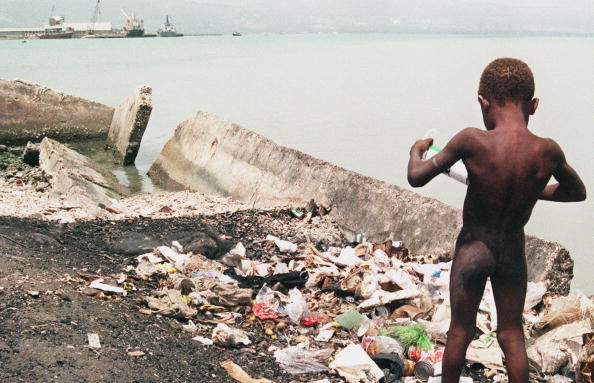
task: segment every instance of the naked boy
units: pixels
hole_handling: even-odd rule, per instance
[[[575,171],[567,164],[563,151],[553,140],[538,137],[527,129],[529,116],[535,114],[539,100],[534,97],[534,80],[530,68],[520,60],[508,58],[494,60],[485,69],[480,80],[478,96],[486,131],[473,128],[465,129],[458,133],[432,161],[421,160],[433,139],[419,140],[411,148],[408,169],[408,180],[412,187],[421,187],[462,158],[470,176],[463,211],[463,226],[455,244],[455,252],[450,279],[450,294],[452,314],[443,363],[442,383],[458,382],[465,359],[466,350],[475,333],[476,316],[487,278],[491,278],[498,315],[497,338],[504,353],[510,383],[528,382],[528,364],[522,328],[522,314],[526,292],[527,274],[524,252],[524,228],[538,199],[557,201],[583,201],[586,197],[585,186]],[[552,175],[558,183],[546,186]]]

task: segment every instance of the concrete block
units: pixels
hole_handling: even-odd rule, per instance
[[[39,156],[40,168],[49,176],[52,192],[63,196],[73,206],[80,206],[92,214],[100,214],[104,212],[99,206],[100,202],[106,206],[112,205],[108,198],[118,199],[129,194],[128,188],[119,184],[115,176],[106,169],[97,164],[87,157],[49,138],[44,138],[40,145],[40,152]]]
[[[150,87],[141,87],[133,93],[121,104],[116,109],[111,124],[108,135],[108,142],[113,146],[118,157],[123,165],[133,165],[139,149],[142,138],[149,121],[152,110],[152,102],[151,98],[152,90]]]
[[[19,80],[10,80],[0,79],[0,142],[4,144],[21,144],[30,141],[39,142],[44,136],[65,141],[71,141],[93,138],[106,139],[114,108],[81,98],[54,91],[39,85],[27,83]]]
[[[297,203],[303,205],[312,198],[321,203],[333,205],[332,214],[348,238],[352,240],[356,234],[363,234],[372,241],[379,241],[389,238],[403,241],[415,254],[428,255],[451,253],[462,222],[460,210],[439,201],[419,195],[413,192],[336,166],[293,149],[287,148],[242,127],[205,112],[199,112],[193,119],[183,122],[177,127],[174,137],[168,141],[149,170],[149,177],[167,187],[171,186],[232,197],[259,207],[278,206]],[[571,277],[572,261],[567,250],[560,245],[534,237],[528,237],[526,251],[529,267],[529,280],[534,281],[547,281],[550,290],[568,294]]]

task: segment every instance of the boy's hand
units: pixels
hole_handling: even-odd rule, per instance
[[[410,152],[411,156],[413,154],[418,154],[416,155],[422,156],[423,153],[428,150],[429,146],[433,144],[433,138],[425,138],[427,139],[417,140],[412,146]]]

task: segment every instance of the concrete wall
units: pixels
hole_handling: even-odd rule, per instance
[[[298,151],[281,146],[251,131],[207,113],[200,112],[191,120],[185,121],[178,126],[172,139],[168,141],[149,171],[151,178],[160,184],[230,196],[258,207],[285,205],[289,203],[303,204],[312,198],[319,202],[333,205],[332,214],[349,238],[360,232],[376,242],[388,237],[403,241],[414,253],[429,255],[450,252],[461,225],[460,210],[438,201],[401,188],[330,164]],[[567,250],[560,245],[537,238],[528,237],[526,249],[529,267],[529,279],[533,281],[549,280],[550,290],[567,293],[572,275],[573,263]]]
[[[116,155],[123,165],[133,165],[138,153],[143,135],[147,127],[152,110],[152,88],[148,87],[141,87],[136,90],[116,108],[111,124],[108,135],[108,142],[114,147]]]
[[[49,137],[66,141],[94,138],[106,138],[114,110],[113,108],[105,105],[54,91],[39,85],[27,83],[19,80],[10,80],[0,79],[0,144],[16,144],[31,141],[40,141],[44,137]]]

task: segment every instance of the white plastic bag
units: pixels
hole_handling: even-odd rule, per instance
[[[265,284],[264,284],[258,293],[255,299],[252,309],[254,313],[258,318],[263,319],[276,319],[278,316],[278,308],[279,302],[276,298],[273,291]]]
[[[307,307],[307,303],[303,294],[296,288],[294,288],[289,291],[290,303],[285,306],[286,311],[289,317],[293,323],[298,324],[308,312]]]
[[[332,349],[308,350],[306,342],[302,344],[275,351],[274,356],[277,362],[287,373],[294,374],[325,372],[329,370],[326,365],[326,361],[332,354]]]
[[[223,323],[219,323],[213,331],[211,339],[216,343],[225,346],[233,346],[241,344],[246,345],[252,344],[246,332],[240,329],[233,328]]]
[[[274,241],[277,246],[281,252],[292,253],[296,252],[298,248],[296,244],[293,243],[288,241],[282,240],[280,238],[270,235],[266,236],[266,240]]]

